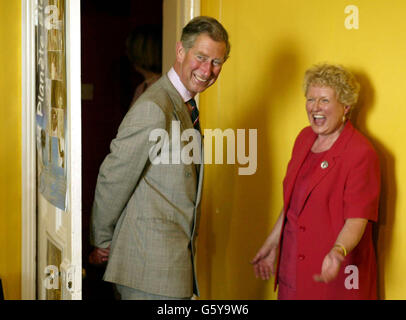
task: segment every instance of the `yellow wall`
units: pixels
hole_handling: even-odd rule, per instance
[[[258,128],[258,170],[254,176],[238,176],[237,165],[207,165],[201,226],[198,247],[198,273],[203,299],[274,299],[273,281],[263,282],[255,278],[249,262],[272,228],[282,206],[282,182],[295,138],[301,128],[307,125],[301,84],[304,71],[313,64],[324,61],[343,64],[351,69],[361,82],[362,90],[358,110],[353,114],[355,124],[374,144],[382,162],[383,186],[377,249],[378,253],[380,297],[388,299],[406,299],[406,278],[403,273],[406,262],[406,201],[402,195],[406,195],[406,153],[404,145],[406,130],[404,123],[406,118],[405,94],[406,82],[406,22],[405,18],[406,4],[405,0],[353,0],[349,1],[339,0],[202,0],[202,14],[217,17],[229,31],[232,45],[231,56],[225,65],[217,83],[200,96],[202,125],[206,128]],[[356,5],[359,10],[359,30],[347,30],[343,24],[347,16],[344,11],[346,5]]]
[[[0,77],[0,117],[1,121],[0,130],[0,275],[2,279],[6,299],[20,299],[21,295],[21,206],[21,107],[21,1],[0,0],[0,64],[1,68]]]

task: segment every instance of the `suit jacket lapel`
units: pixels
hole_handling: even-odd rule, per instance
[[[169,95],[169,96],[173,103],[174,107],[174,115],[176,119],[180,121],[182,131],[186,129],[193,128],[193,124],[187,107],[181,96],[176,89],[172,84],[166,74],[163,77],[163,85],[166,89]]]
[[[320,162],[313,174],[310,181],[306,192],[306,196],[301,199],[302,201],[298,207],[300,208],[299,213],[300,214],[305,204],[307,199],[312,191],[322,180],[326,176],[332,171],[345,147],[348,141],[352,135],[354,129],[350,122],[348,121],[339,137],[332,147],[327,152]],[[307,154],[311,147],[306,151],[306,154],[300,163],[299,168],[296,173],[295,178],[296,179],[297,174],[302,164],[305,159]]]
[[[321,160],[315,171],[314,171],[310,181],[306,192],[306,196],[301,199],[301,202],[298,207],[300,208],[299,212],[299,216],[301,214],[303,207],[306,202],[306,201],[310,194],[317,184],[319,184],[324,177],[332,170],[336,162],[335,161],[335,157],[331,154],[328,151],[325,156]],[[321,165],[323,164],[324,166]]]
[[[167,91],[171,100],[172,100],[174,107],[174,116],[180,123],[181,131],[188,129],[194,129],[190,114],[188,108],[180,95],[176,89],[172,84],[166,74],[162,78],[163,80],[162,85]],[[200,166],[199,175],[196,174],[197,184],[197,192],[196,196],[195,207],[199,205],[201,197],[202,185],[204,169],[203,141],[203,137],[202,135],[201,144],[201,162]],[[200,164],[196,164],[192,167],[196,168]]]
[[[198,183],[197,192],[196,203],[196,207],[198,207],[200,203],[201,199],[203,177],[204,173],[204,154],[203,139],[201,144],[202,148],[201,153],[201,162],[199,172]],[[199,166],[199,164],[196,164],[196,166]]]
[[[291,161],[289,171],[286,177],[288,179],[285,183],[286,187],[284,203],[285,203],[285,214],[289,206],[289,204],[293,191],[295,184],[296,179],[300,169],[308,153],[314,142],[317,137],[312,131],[310,135],[306,136],[303,143],[301,145],[293,155]]]

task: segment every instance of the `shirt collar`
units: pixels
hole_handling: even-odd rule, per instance
[[[179,76],[176,72],[173,67],[168,71],[167,75],[170,81],[175,88],[181,96],[184,102],[186,102],[193,98],[193,95],[189,92],[181,81]]]

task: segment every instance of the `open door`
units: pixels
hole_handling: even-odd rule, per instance
[[[82,278],[81,257],[81,97],[80,72],[80,0],[23,0],[23,7],[23,60],[23,116],[23,249],[23,285],[22,289],[23,299],[64,300],[81,299]]]
[[[22,0],[23,78],[22,84],[23,98],[22,127],[22,292],[22,299],[82,299],[82,226],[81,121],[81,20],[81,0]],[[200,0],[165,0],[163,10],[163,72],[167,72],[175,58],[175,43],[179,39],[182,27],[192,18],[200,13]]]

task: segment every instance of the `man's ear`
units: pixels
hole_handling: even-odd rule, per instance
[[[176,44],[176,60],[180,63],[182,63],[184,59],[185,55],[185,51],[186,52],[181,41],[178,41]]]

